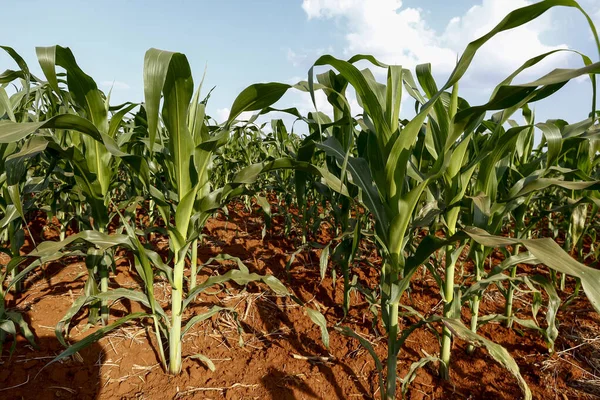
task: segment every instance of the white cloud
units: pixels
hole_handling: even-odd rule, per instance
[[[229,108],[221,108],[216,110],[214,118],[219,123],[221,123],[227,120],[229,116],[230,110]]]
[[[216,110],[214,118],[218,123],[222,123],[226,121],[229,117],[230,111],[232,111],[228,108],[220,108]],[[237,118],[237,120],[248,120],[252,117],[253,113],[254,112],[245,111],[240,114]]]
[[[296,92],[300,94],[299,99],[292,104],[294,108],[295,106],[302,115],[306,115],[310,112],[315,112],[315,106],[313,103],[309,93],[305,92]],[[327,98],[323,91],[319,90],[315,92],[315,101],[317,110],[331,116],[333,115],[333,109],[327,100]]]
[[[339,22],[338,26],[347,32],[345,50],[347,54],[365,53],[372,54],[383,62],[403,65],[412,69],[417,64],[430,62],[434,73],[447,76],[454,66],[459,55],[470,41],[488,32],[511,10],[532,3],[526,0],[482,0],[480,4],[472,7],[463,16],[451,18],[443,30],[437,31],[430,26],[426,19],[427,13],[420,8],[404,7],[402,0],[303,0],[302,6],[308,18],[335,19]],[[547,14],[536,21],[511,31],[502,33],[485,45],[476,56],[470,74],[469,81],[476,86],[488,86],[502,79],[531,57],[556,48],[565,48],[567,45],[552,45],[544,43],[540,37],[552,27],[551,15]],[[539,75],[540,70],[546,71],[560,64],[564,65],[564,55],[559,54],[524,75]]]
[[[560,48],[568,48],[567,44],[550,45],[542,42],[541,36],[552,28],[552,14],[546,13],[537,19],[518,28],[503,32],[496,36],[483,46],[476,56],[473,63],[471,77],[479,81],[485,81],[491,79],[495,82],[510,74],[531,57]],[[463,17],[451,19],[443,35],[444,43],[458,52],[465,48],[468,43],[484,35],[492,29],[512,10],[526,6],[532,2],[524,0],[483,0],[482,4],[471,7]],[[564,53],[558,53],[551,56],[534,67],[524,72],[523,78],[538,76],[560,65],[564,66],[568,55]]]
[[[345,37],[347,43],[345,51],[349,54],[364,53],[373,54],[383,62],[399,64],[410,66],[429,61],[438,64],[444,64],[446,68],[451,68],[457,56],[451,49],[443,47],[440,39],[422,18],[420,9],[412,8],[402,8],[402,2],[398,0],[365,1],[361,0],[304,0],[302,6],[309,18],[342,18],[342,26],[347,32]]]
[[[131,88],[130,87],[127,83],[119,81],[104,81],[100,82],[101,86],[116,89],[126,90]]]

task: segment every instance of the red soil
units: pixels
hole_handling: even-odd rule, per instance
[[[263,285],[250,284],[245,289],[233,284],[204,293],[187,314],[199,313],[216,303],[236,308],[240,330],[232,313],[222,313],[194,327],[184,339],[183,373],[175,377],[167,375],[159,364],[152,327],[147,323],[133,323],[113,332],[75,357],[41,368],[63,350],[54,335],[54,327],[83,289],[87,269],[81,259],[72,258],[44,266],[28,279],[21,295],[7,297],[8,307],[22,312],[34,331],[39,349],[34,349],[20,336],[12,359],[7,356],[8,342],[0,360],[0,399],[170,399],[177,398],[218,399],[361,399],[378,398],[378,378],[372,358],[357,340],[346,337],[331,328],[340,322],[371,342],[380,358],[386,360],[386,343],[380,322],[375,324],[366,299],[356,292],[351,295],[351,312],[344,318],[342,308],[343,285],[340,278],[334,287],[330,273],[321,283],[319,275],[319,250],[305,250],[297,255],[288,275],[285,266],[300,242],[294,235],[283,237],[281,218],[275,218],[270,233],[261,241],[262,220],[260,210],[249,214],[238,204],[230,208],[229,217],[220,215],[209,221],[205,230],[206,237],[199,251],[201,262],[221,253],[239,257],[253,272],[274,274],[313,308],[319,307],[326,317],[330,331],[330,349],[325,349],[318,328],[309,319],[304,310],[289,299],[275,296]],[[510,330],[493,322],[482,327],[480,333],[507,348],[515,359],[536,399],[593,398],[600,390],[593,380],[593,372],[600,367],[599,318],[583,295],[559,314],[560,334],[556,347],[558,354],[549,355],[543,340],[537,333],[526,330]],[[436,364],[420,369],[408,392],[408,399],[516,399],[522,396],[515,379],[480,348],[467,356],[465,342],[454,340],[451,382],[438,379]],[[398,376],[404,377],[413,363],[425,356],[439,354],[438,340],[430,330],[423,328],[411,334],[400,354]],[[413,279],[413,291],[402,301],[425,315],[442,312],[439,291],[432,276],[418,272]],[[379,260],[372,246],[365,245],[353,271],[363,287],[376,288],[379,274]],[[140,284],[127,257],[120,257],[116,275],[111,275],[110,286],[138,289]],[[498,291],[490,290],[482,301],[481,314],[502,313],[503,299]],[[83,313],[73,324],[70,339],[74,343],[95,330],[86,326],[87,318]],[[127,300],[111,306],[111,319],[143,309]],[[57,236],[51,229],[44,231],[45,219],[39,215],[30,225],[33,231],[46,239]],[[166,309],[170,295],[167,283],[157,278],[156,297]],[[516,309],[521,317],[530,318],[529,297],[517,296]],[[203,268],[199,279],[231,269],[231,263],[225,262],[219,266]],[[198,360],[189,357],[200,353],[213,360],[217,371],[212,372]],[[315,239],[325,244],[330,236],[324,226]],[[400,320],[404,327],[416,322],[412,316]],[[166,244],[157,239],[156,248],[164,248]],[[469,319],[467,310],[463,315],[465,324]],[[537,320],[545,321],[541,311]],[[579,345],[576,349],[560,352]]]

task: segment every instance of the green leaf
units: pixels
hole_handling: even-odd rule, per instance
[[[88,134],[98,140],[102,140],[101,136],[97,128],[89,121],[76,115],[67,114],[56,116],[42,122],[32,122],[16,123],[6,120],[0,121],[0,143],[7,143],[16,142],[22,139],[40,129],[47,128],[57,128],[61,129],[74,130]]]
[[[158,129],[160,100],[170,63],[172,58],[176,53],[166,51],[152,48],[146,52],[144,60],[144,87],[145,105],[148,122],[148,131],[150,142],[149,148],[152,155]]]
[[[402,395],[405,396],[407,395],[409,386],[416,377],[419,369],[425,367],[429,363],[440,361],[439,357],[431,356],[421,358],[419,361],[412,363],[407,373],[403,379],[402,377],[402,385],[401,387]]]
[[[188,228],[193,211],[194,204],[196,197],[198,186],[196,185],[193,189],[188,192],[181,200],[177,206],[175,218],[175,227],[181,236],[183,238],[187,238]],[[183,247],[185,243],[177,243],[177,247],[176,251]]]
[[[311,308],[306,307],[305,309],[307,314],[313,323],[314,323],[319,327],[321,332],[321,336],[324,346],[329,350],[329,334],[327,328],[327,323],[325,318],[322,313],[318,311]]]
[[[378,231],[385,243],[387,243],[389,220],[383,204],[375,187],[373,181],[368,164],[363,158],[349,157],[347,166],[348,170],[352,175],[354,183],[363,190],[363,201],[368,209],[372,212],[378,224]],[[338,163],[342,164],[346,158],[346,153],[341,146],[339,142],[333,137],[329,137],[322,143],[316,143],[317,147],[322,149],[331,156],[335,157]]]
[[[34,136],[29,140],[25,144],[17,153],[14,153],[5,158],[5,165],[7,176],[7,185],[14,185],[19,183],[25,174],[29,165],[27,164],[27,160],[36,156],[45,151],[48,144],[48,141],[43,138]]]
[[[187,297],[183,300],[183,309],[200,293],[218,284],[222,284],[232,280],[239,285],[245,285],[251,282],[261,281],[268,285],[275,293],[282,295],[288,295],[289,292],[285,286],[276,278],[270,275],[261,275],[254,273],[249,273],[247,269],[243,270],[233,269],[222,275],[210,276],[208,279],[194,287],[194,289],[189,292]]]
[[[6,112],[11,122],[16,122],[15,116],[13,111],[13,107],[6,91],[3,86],[2,88],[0,85],[0,117],[2,117]]]
[[[70,346],[42,368],[36,376],[43,370],[52,364],[67,357],[74,355],[74,354],[93,343],[103,338],[106,334],[132,320],[139,319],[152,316],[142,312],[136,312],[119,319],[111,324],[107,326],[100,328],[93,333],[85,337],[85,338]]]
[[[472,227],[468,227],[463,231],[478,243],[488,247],[502,247],[519,243],[525,246],[535,258],[550,268],[562,273],[576,277],[580,279],[584,290],[593,307],[600,313],[600,284],[600,270],[594,269],[586,266],[576,261],[567,253],[553,240],[549,238],[533,239],[515,239],[499,236],[491,235],[480,229]]]
[[[559,129],[555,124],[547,123],[539,123],[535,125],[542,131],[547,144],[548,150],[546,155],[547,159],[546,164],[546,168],[552,166],[559,156],[562,146],[562,137],[561,133]]]
[[[367,80],[366,76],[357,68],[352,63],[357,59],[353,58],[347,62],[336,58],[330,55],[324,55],[319,58],[309,72],[309,84],[312,77],[312,73],[314,66],[330,65],[340,72],[343,76],[354,88],[362,103],[363,107],[375,125],[377,132],[379,132],[386,143],[393,133],[383,112],[383,106]],[[314,104],[314,91],[311,89],[311,94]],[[391,111],[390,119],[394,115],[395,111]],[[396,95],[401,94],[396,91]]]
[[[324,248],[323,247],[320,257],[320,277],[322,282],[325,277],[325,276],[328,264],[329,256],[329,251],[331,243],[330,241]]]
[[[94,80],[88,75],[84,73],[78,65],[73,54],[70,49],[59,46],[52,46],[50,47],[40,47],[36,48],[40,65],[50,84],[59,95],[61,94],[56,79],[56,66],[63,67],[67,73],[67,86],[72,97],[78,105],[86,111],[86,116],[99,131],[105,134],[108,132],[107,110],[105,104],[105,99],[103,93],[98,89]]]
[[[530,278],[542,287],[546,292],[548,296],[548,306],[546,314],[547,327],[545,334],[546,339],[550,347],[550,352],[554,352],[554,344],[559,334],[556,324],[556,318],[561,302],[560,298],[553,283],[545,277],[537,275]]]
[[[211,372],[215,372],[216,368],[214,364],[210,358],[201,354],[196,354],[188,357],[191,359],[197,359],[204,363]]]
[[[231,309],[218,306],[212,306],[210,310],[204,313],[193,316],[186,324],[181,333],[181,340],[189,330],[196,324],[207,319],[212,317],[212,316],[217,314],[222,311],[227,310],[234,311]]]
[[[365,348],[373,358],[377,372],[379,377],[380,395],[382,399],[385,398],[385,386],[383,376],[383,366],[378,356],[370,342],[365,339],[357,334],[348,327],[343,326],[334,328],[339,332],[345,335],[356,339],[360,342],[361,346]]]
[[[46,241],[38,244],[37,248],[27,255],[31,257],[46,257],[54,255],[70,244],[78,240],[84,240],[100,250],[105,250],[112,247],[119,246],[125,246],[131,248],[131,243],[127,235],[113,234],[108,234],[93,230],[83,231],[68,237],[62,241]]]
[[[270,106],[280,99],[291,86],[286,84],[278,83],[260,83],[249,86],[240,93],[232,105],[228,120],[228,124],[231,124],[243,111],[256,111]]]
[[[16,334],[16,328],[12,320],[0,320],[0,330],[1,330],[11,335],[15,336]]]
[[[346,196],[349,196],[347,187],[334,175],[325,169],[306,162],[298,161],[292,158],[285,157],[262,163],[253,164],[239,171],[234,178],[232,182],[239,184],[251,184],[255,182],[260,175],[270,171],[274,171],[280,169],[289,169],[300,170],[322,177],[326,185],[333,190]]]
[[[600,190],[600,181],[568,181],[552,178],[543,178],[535,175],[531,175],[518,181],[510,190],[506,201],[518,198],[533,192],[540,191],[551,186],[556,186],[570,190]]]
[[[194,152],[195,144],[187,123],[188,112],[194,88],[191,71],[187,58],[183,54],[174,53],[171,57],[163,89],[164,95],[164,101],[162,111],[163,120],[169,136],[168,145],[173,166],[174,182],[180,201],[189,193],[196,184],[195,177],[192,173],[193,164],[192,159]]]
[[[456,319],[443,318],[442,320],[445,326],[451,331],[453,335],[477,347],[485,347],[492,358],[493,358],[497,361],[505,368],[517,379],[518,383],[522,390],[526,400],[532,399],[532,394],[527,384],[521,374],[518,365],[507,350],[503,347],[473,332]]]

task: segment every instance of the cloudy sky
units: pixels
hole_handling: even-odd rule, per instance
[[[468,42],[487,32],[511,10],[535,2],[531,0],[330,0],[139,0],[65,1],[1,0],[4,16],[0,31],[2,44],[14,47],[28,62],[34,71],[41,75],[35,56],[35,47],[59,44],[72,49],[81,67],[105,90],[113,88],[113,101],[143,101],[142,73],[144,53],[150,47],[182,52],[188,56],[197,83],[207,66],[206,88],[216,87],[209,103],[209,113],[218,120],[224,120],[236,95],[248,85],[256,82],[275,81],[293,83],[304,79],[313,62],[323,53],[346,59],[357,53],[372,54],[383,62],[413,68],[417,64],[429,62],[441,85]],[[546,14],[533,23],[501,35],[489,42],[476,56],[472,69],[462,81],[460,94],[472,104],[484,103],[497,83],[530,57],[557,48],[580,50],[597,62],[598,54],[592,36],[583,16],[573,9],[559,8]],[[586,117],[589,110],[591,90],[588,78],[568,83],[557,97],[536,104],[537,121],[549,118],[563,118],[574,122]],[[519,81],[529,81],[554,68],[574,68],[582,65],[580,58],[562,51],[540,66],[520,77]],[[299,93],[290,93],[280,102],[279,106],[296,106],[305,112],[313,109],[309,98]],[[581,4],[600,26],[600,0],[580,0]],[[0,69],[15,68],[13,61],[0,53]],[[327,110],[324,99],[318,98],[318,108]],[[413,104],[403,107],[403,113],[409,114]],[[384,71],[375,72],[377,76],[383,76]]]

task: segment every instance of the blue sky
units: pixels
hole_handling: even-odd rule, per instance
[[[292,83],[305,78],[309,68],[319,55],[327,53],[343,58],[359,53],[373,54],[385,63],[399,63],[410,68],[419,63],[430,62],[441,86],[457,57],[468,42],[486,32],[509,11],[533,2],[525,0],[259,0],[198,0],[58,1],[1,0],[4,16],[0,31],[2,44],[14,47],[41,76],[35,56],[35,47],[59,44],[72,49],[81,67],[97,81],[102,90],[108,90],[114,82],[113,101],[143,101],[142,73],[144,53],[150,47],[182,52],[188,56],[197,83],[207,65],[206,89],[216,86],[209,104],[209,114],[222,120],[236,95],[245,87],[255,82],[278,81]],[[573,10],[562,8],[546,15],[539,21],[513,34],[503,35],[485,47],[476,59],[472,70],[461,83],[461,95],[472,104],[484,103],[494,86],[525,60],[541,52],[560,47],[581,50],[597,62],[598,55],[590,32],[582,16]],[[590,108],[590,80],[582,79],[568,84],[559,95],[536,105],[537,119],[564,118],[573,121],[585,118]],[[519,79],[530,80],[556,67],[578,67],[582,62],[574,56],[560,55]],[[308,97],[299,93],[291,93],[282,100],[281,105],[299,107],[303,112],[312,110]],[[581,4],[600,23],[600,0],[581,0]],[[14,67],[11,59],[0,53],[0,70]],[[318,101],[319,108],[328,111],[323,98]],[[404,104],[403,112],[410,113],[413,104]]]

